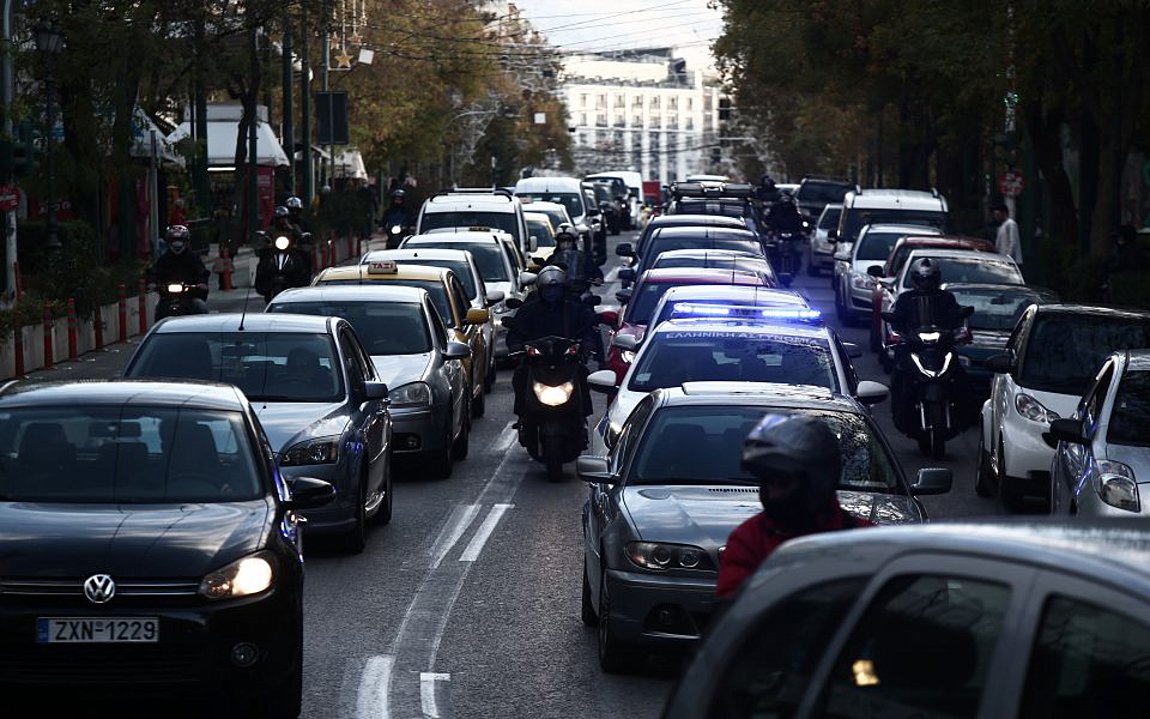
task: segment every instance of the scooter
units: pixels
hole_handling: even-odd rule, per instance
[[[203,314],[207,314],[209,310],[205,302],[206,290],[195,284],[173,282],[158,288],[160,295],[160,300],[157,305],[155,315],[157,320],[167,317]]]
[[[294,250],[292,240],[286,235],[279,235],[273,242],[269,256],[260,261],[269,263],[267,270],[270,274],[267,288],[263,295],[264,299],[268,303],[283,290],[305,284],[310,277],[303,277],[308,274],[308,268],[302,265],[302,261]],[[310,233],[304,233],[302,239],[305,241],[310,238]]]
[[[519,353],[523,358],[525,369],[525,388],[522,412],[518,423],[520,444],[525,447],[532,458],[543,463],[549,480],[558,482],[562,477],[562,464],[573,461],[588,445],[588,436],[585,406],[585,358],[579,341],[557,336],[549,336],[525,343],[525,348]]]

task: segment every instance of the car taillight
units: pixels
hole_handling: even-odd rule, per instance
[[[579,348],[579,344],[570,345],[566,351],[566,355],[574,355],[578,354]]]

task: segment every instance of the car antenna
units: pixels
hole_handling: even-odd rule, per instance
[[[244,331],[244,323],[246,316],[246,309],[251,292],[252,288],[250,284],[245,294],[244,303],[242,308],[240,321],[238,329],[240,331]]]

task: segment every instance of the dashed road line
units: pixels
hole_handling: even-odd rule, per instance
[[[500,520],[507,510],[514,507],[514,505],[501,503],[493,506],[460,557],[460,562],[473,562],[477,560],[484,546]]]

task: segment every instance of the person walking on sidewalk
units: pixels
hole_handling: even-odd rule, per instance
[[[1008,206],[1004,203],[999,203],[993,209],[993,217],[999,224],[997,231],[995,243],[996,251],[1013,259],[1021,271],[1023,267],[1020,236],[1018,226],[1015,220],[1011,218]]]

